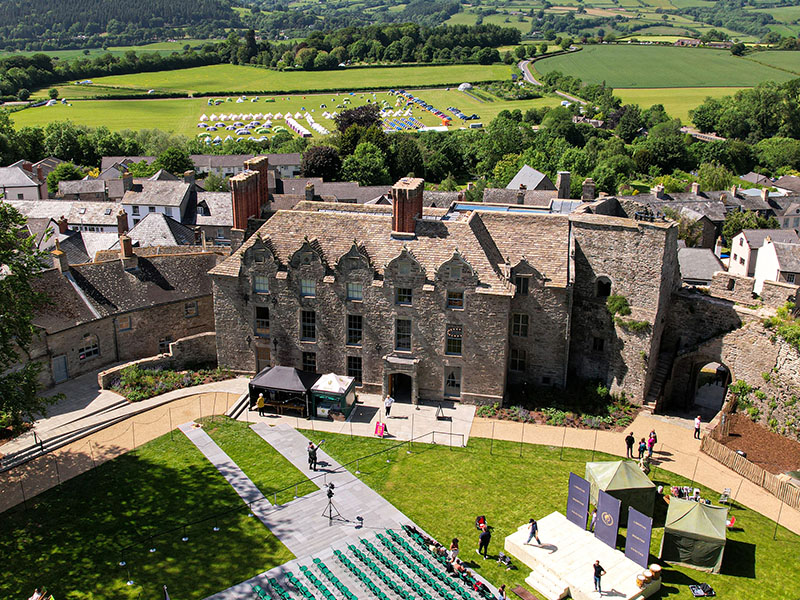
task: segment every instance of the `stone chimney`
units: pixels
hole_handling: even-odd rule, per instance
[[[730,192],[731,190],[732,197],[735,197],[738,191],[738,186],[734,184],[731,188]]]
[[[310,202],[314,200],[315,194],[315,187],[313,183],[310,182],[305,185],[305,200]]]
[[[769,189],[764,187],[761,191],[761,197],[762,201],[767,202],[768,202],[769,194]]]
[[[128,232],[128,214],[123,210],[121,208],[117,215],[117,221],[118,235],[122,235]]]
[[[585,202],[591,202],[595,200],[596,196],[596,185],[592,178],[586,178],[582,184],[582,189],[581,200]]]
[[[260,212],[259,203],[259,173],[255,171],[243,171],[230,179],[230,185],[232,198],[233,228],[244,231],[247,227],[248,218],[259,216]]]
[[[521,184],[519,190],[517,191],[516,198],[516,203],[519,205],[523,205],[525,200],[525,196],[526,190],[525,186]]]
[[[722,237],[720,236],[718,237],[717,237],[714,250],[714,254],[719,258],[721,258],[722,250],[723,246]]]
[[[126,172],[122,174],[123,188],[123,193],[131,190],[133,186],[133,176],[130,172]]]
[[[43,169],[41,165],[37,165],[37,177],[39,181],[45,181],[46,179],[45,175],[44,174]]]
[[[68,233],[69,229],[68,226],[68,222],[65,216],[62,215],[58,221],[59,232],[60,234],[64,234]]]
[[[424,180],[420,178],[405,177],[396,182],[391,190],[393,203],[392,224],[392,236],[398,238],[415,238],[416,219],[422,217]]]
[[[201,245],[202,241],[202,234],[201,236],[202,231],[201,227],[197,226],[196,225],[193,229],[194,235],[194,244],[197,245]]]
[[[570,191],[571,187],[571,175],[569,171],[559,171],[557,174],[556,186],[557,190],[557,198],[562,199],[566,199],[570,197],[571,193]]]
[[[269,165],[267,156],[262,155],[247,160],[243,163],[246,169],[255,172],[259,174],[258,185],[258,200],[257,209],[255,213],[256,217],[261,215],[261,208],[269,205],[269,180],[268,175]]]
[[[692,194],[697,195],[699,195],[700,191],[700,187],[699,182],[692,182],[691,186],[691,190]]]
[[[126,270],[135,269],[138,267],[138,258],[133,251],[132,241],[130,237],[124,234],[119,237],[120,251],[120,257],[123,264],[123,268]]]
[[[56,249],[51,252],[53,260],[53,264],[55,268],[59,270],[59,272],[64,273],[68,272],[70,269],[69,265],[68,260],[64,251],[60,247],[60,243],[57,239],[55,243]]]
[[[192,185],[195,183],[195,172],[192,170],[188,170],[184,172],[183,177],[183,182]]]
[[[663,199],[665,196],[664,190],[665,188],[663,184],[658,184],[649,191],[659,199]]]

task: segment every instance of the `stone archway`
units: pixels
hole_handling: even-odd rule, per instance
[[[418,393],[418,381],[417,370],[419,359],[402,357],[390,354],[383,357],[384,365],[384,372],[382,390],[382,395],[384,396],[391,394],[393,395],[399,391],[399,397],[395,397],[396,400],[418,404],[419,400]]]
[[[732,378],[730,369],[725,365],[715,361],[703,365],[695,375],[693,407],[697,407],[700,413],[717,413],[724,403],[728,387]]]

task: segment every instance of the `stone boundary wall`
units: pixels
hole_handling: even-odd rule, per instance
[[[753,307],[759,304],[758,300],[754,299],[753,294],[755,280],[754,278],[735,275],[724,271],[717,271],[713,276],[709,291],[711,296],[727,300],[748,306]]]
[[[158,368],[177,369],[183,369],[188,365],[202,363],[216,363],[216,333],[212,331],[198,334],[179,339],[169,344],[169,352],[133,361],[104,370],[98,374],[98,383],[101,389],[109,389],[114,381],[118,379],[121,370],[132,365],[137,365],[143,368],[154,369]]]
[[[764,281],[761,296],[763,305],[774,308],[780,308],[788,301],[793,302],[797,307],[798,299],[800,295],[800,286],[783,282],[768,281]]]

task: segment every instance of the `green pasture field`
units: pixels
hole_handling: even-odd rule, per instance
[[[20,51],[8,52],[4,50],[0,51],[0,59],[9,56],[30,56],[36,54],[45,54],[63,60],[69,60],[79,57],[93,58],[108,53],[119,56],[130,50],[140,53],[149,52],[161,52],[165,54],[173,52],[181,52],[186,44],[196,48],[208,43],[214,43],[221,40],[187,39],[169,42],[158,42],[136,46],[111,46],[106,49],[100,48],[89,49],[88,55],[84,54],[84,50],[53,50],[31,51]]]
[[[265,102],[262,96],[258,102],[235,103],[236,97],[217,106],[207,106],[208,98],[121,100],[85,100],[72,102],[72,106],[59,104],[55,106],[32,108],[13,113],[11,117],[17,127],[32,126],[43,126],[50,122],[69,120],[73,123],[94,126],[104,125],[112,130],[158,129],[194,137],[204,130],[197,127],[201,115],[240,113],[281,113],[313,110],[313,119],[330,130],[334,129],[333,121],[323,118],[321,104],[326,104],[329,111],[333,111],[346,97],[351,99],[350,107],[366,103],[367,99],[380,101],[385,99],[393,106],[397,98],[385,92],[365,93],[359,92],[351,96],[344,94],[295,95],[275,97],[276,102]],[[467,114],[477,113],[485,126],[502,110],[518,108],[523,111],[533,107],[558,106],[560,99],[548,97],[533,100],[482,102],[455,89],[409,90],[415,95],[446,112],[448,107],[455,106]],[[427,111],[414,109],[413,114],[425,124],[430,126],[442,124],[439,119]],[[222,129],[209,135],[224,138],[232,132]],[[459,121],[453,120],[453,129],[462,125]],[[320,135],[313,131],[315,138]]]
[[[600,83],[604,81],[612,87],[636,88],[673,87],[716,87],[725,86],[742,87],[751,86],[766,80],[786,81],[794,77],[790,73],[735,57],[726,51],[654,46],[628,45],[586,46],[582,51],[545,59],[535,63],[536,70],[541,74],[556,70],[581,78],[585,83]]]
[[[755,62],[791,72],[800,77],[800,51],[765,51],[761,52],[755,52],[746,56],[747,59]]]
[[[642,88],[638,89],[624,88],[614,88],[614,94],[621,99],[625,104],[634,103],[643,108],[648,108],[654,104],[662,104],[670,116],[680,118],[684,124],[690,123],[689,111],[698,106],[709,96],[716,98],[734,94],[741,89],[746,88],[726,87],[709,88],[703,87],[695,87],[693,88]]]
[[[758,8],[752,9],[752,12],[769,14],[777,21],[787,23],[797,21],[800,17],[800,6],[780,6],[782,7],[762,8]]]
[[[309,90],[329,89],[334,90],[363,89],[373,86],[407,88],[426,86],[457,85],[463,82],[510,79],[511,67],[502,64],[490,65],[458,65],[360,68],[313,72],[302,71],[282,72],[252,67],[221,64],[168,71],[101,77],[92,79],[95,85],[130,89],[196,93],[210,93],[219,92],[232,93],[252,91]]]

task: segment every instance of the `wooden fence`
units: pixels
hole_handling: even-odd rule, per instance
[[[711,434],[704,437],[701,443],[701,451],[771,493],[783,502],[796,509],[800,509],[800,489],[770,473],[712,438],[714,431],[712,430]]]

